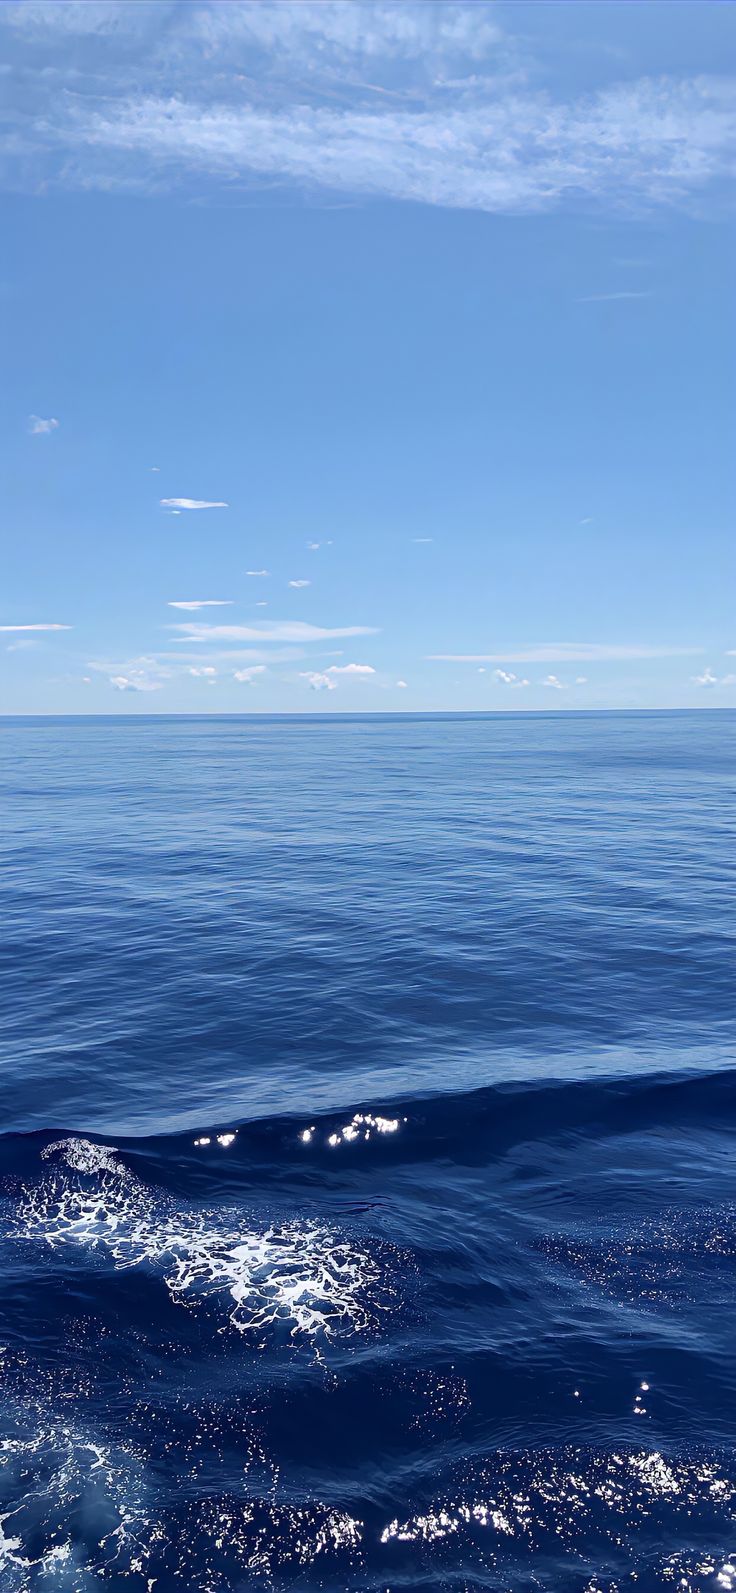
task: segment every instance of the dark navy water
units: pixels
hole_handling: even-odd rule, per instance
[[[2,933],[0,1207],[0,1587],[10,1593],[289,1591],[546,1593],[718,1593],[736,1585],[736,1172],[733,1022],[733,719],[726,713],[380,718],[127,718],[2,721]]]

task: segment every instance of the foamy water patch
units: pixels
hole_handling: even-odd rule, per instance
[[[374,1332],[401,1303],[399,1252],[382,1240],[357,1235],[327,1223],[299,1218],[265,1223],[234,1208],[179,1207],[171,1198],[150,1189],[117,1159],[111,1149],[80,1140],[64,1140],[47,1147],[43,1155],[57,1165],[38,1185],[24,1187],[15,1210],[13,1229],[16,1238],[38,1242],[47,1248],[102,1256],[118,1269],[144,1266],[161,1276],[172,1299],[190,1307],[211,1299],[225,1308],[228,1326],[263,1342],[275,1331],[291,1339],[302,1337],[317,1341]]]
[[[131,1577],[146,1566],[157,1533],[148,1517],[141,1460],[131,1448],[98,1440],[70,1421],[36,1413],[32,1431],[17,1430],[0,1438],[0,1572],[6,1593],[30,1593],[41,1587],[75,1590],[91,1586],[86,1571],[94,1567],[94,1579]]]

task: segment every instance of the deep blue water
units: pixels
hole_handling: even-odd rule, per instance
[[[8,720],[0,722],[3,886],[0,1189],[0,1588],[8,1593],[289,1590],[542,1593],[717,1593],[736,1584],[736,1173],[733,1023],[733,719],[725,713],[474,716],[469,717]]]

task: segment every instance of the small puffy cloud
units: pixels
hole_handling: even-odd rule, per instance
[[[129,660],[113,661],[106,659],[88,659],[87,667],[98,673],[105,675],[115,690],[127,692],[150,692],[160,690],[172,678],[172,671],[152,656],[142,655]]]
[[[506,671],[500,668],[493,671],[493,676],[498,683],[507,686],[519,688],[525,687],[529,685],[529,681],[525,678],[518,677],[515,673]]]
[[[246,576],[258,578],[268,577],[270,573],[267,569],[261,569],[257,570],[248,570],[245,572]]]
[[[185,510],[201,510],[225,507],[230,506],[226,501],[199,500],[185,498],[161,498],[160,503],[162,508],[180,511]]]
[[[191,666],[187,671],[190,676],[197,677],[202,677],[211,679],[217,676],[217,669],[213,666]]]
[[[149,692],[161,689],[163,682],[146,677],[141,672],[128,676],[122,674],[109,677],[111,685],[117,690],[123,692]]]
[[[47,435],[59,428],[60,423],[58,419],[54,417],[44,418],[32,414],[29,418],[28,427],[30,434],[36,436]]]
[[[693,683],[701,687],[705,687],[730,686],[736,683],[736,675],[728,674],[721,677],[716,676],[710,666],[706,666],[702,674],[692,677]]]
[[[50,632],[65,631],[74,628],[68,624],[50,623],[35,623],[37,624],[0,625],[0,632],[5,633],[16,632]]]
[[[336,689],[336,684],[335,680],[331,678],[329,674],[313,671],[300,672],[300,678],[307,680],[311,689],[317,691],[326,690],[331,691]]]
[[[575,678],[575,685],[582,685],[587,684],[587,677],[579,676]]]
[[[213,600],[169,600],[168,605],[180,610],[191,611],[195,611],[205,607],[216,606],[232,606],[233,600]]]
[[[311,541],[307,542],[306,546],[308,550],[314,551],[318,550],[322,547],[328,547],[333,545],[331,538],[323,542]]]
[[[407,689],[407,682],[402,679],[398,679],[396,683],[397,688],[402,689]]]
[[[297,589],[304,588],[311,584],[310,580],[306,579],[293,579],[288,582],[289,587]]]
[[[153,467],[149,467],[149,473],[160,473],[160,467],[156,466],[151,466]]]
[[[332,665],[328,668],[327,673],[333,675],[364,676],[374,675],[376,672],[372,666],[354,663],[350,663],[343,666]]]
[[[266,666],[261,664],[234,671],[233,678],[240,683],[252,684],[256,678],[266,672]]]
[[[540,683],[545,687],[560,690],[564,689],[562,684],[558,678],[554,674],[550,674]]]

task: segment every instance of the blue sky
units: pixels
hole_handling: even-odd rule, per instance
[[[733,623],[733,300],[734,8],[707,4],[310,4],[28,4],[0,9],[0,46],[7,134],[2,170],[4,377],[0,402],[6,531],[0,616],[1,704],[5,712],[365,711],[722,706],[736,703],[736,627]]]

